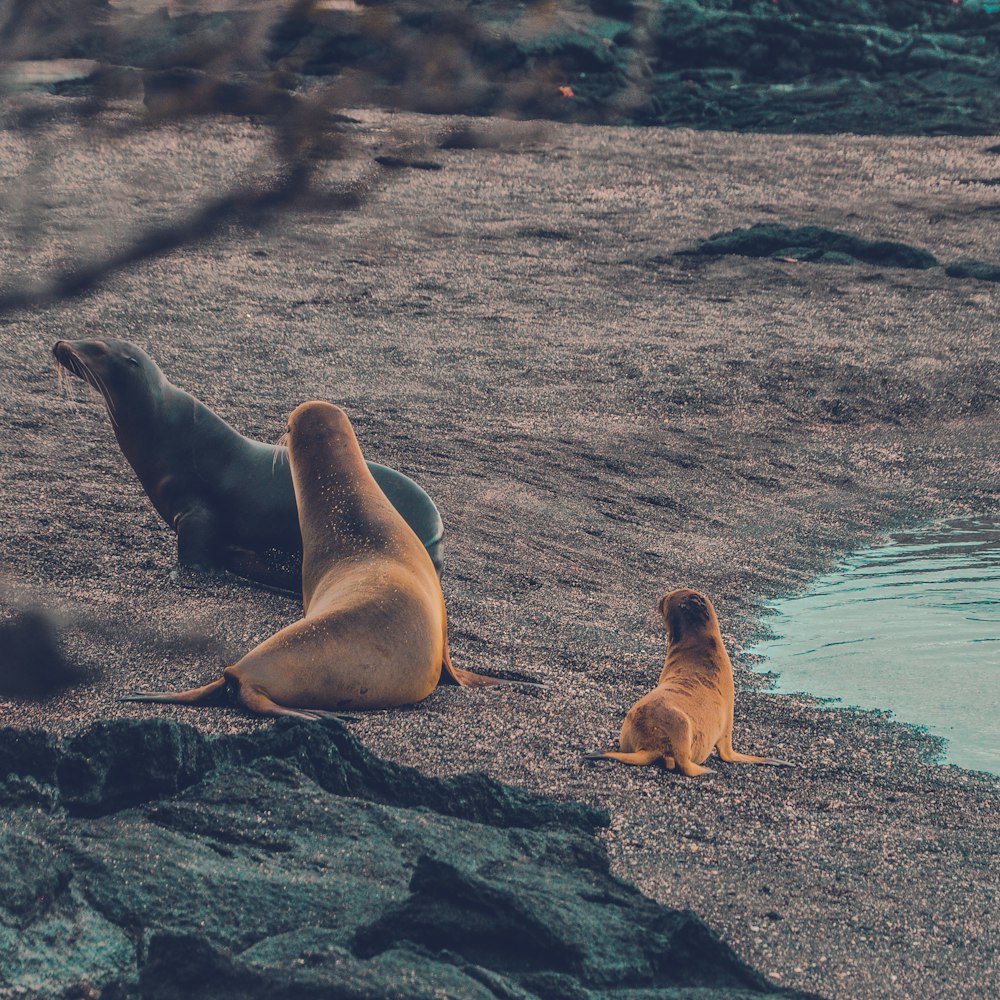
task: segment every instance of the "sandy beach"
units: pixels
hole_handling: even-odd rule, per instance
[[[262,230],[234,226],[208,240],[117,273],[87,296],[2,317],[0,572],[6,609],[40,603],[63,622],[66,653],[100,677],[42,704],[0,700],[4,725],[73,734],[95,719],[171,717],[219,734],[268,726],[232,710],[123,705],[114,699],[135,688],[200,684],[300,613],[294,600],[233,580],[171,581],[175,538],[154,512],[117,448],[103,404],[83,383],[58,381],[50,351],[56,339],[111,336],[141,344],[170,377],[248,435],[274,442],[298,402],[327,398],[347,408],[367,458],[405,470],[434,496],[444,519],[445,590],[456,666],[544,680],[540,691],[442,689],[412,710],[373,713],[350,728],[373,752],[439,777],[474,770],[538,792],[607,807],[613,819],[604,837],[616,871],[661,903],[695,910],[744,958],[777,983],[837,998],[994,996],[998,991],[998,778],[934,764],[934,741],[877,713],[833,711],[805,696],[776,696],[740,653],[767,630],[764,601],[792,591],[886,529],[940,517],[997,514],[998,285],[924,270],[685,255],[713,233],[764,222],[822,226],[929,250],[943,265],[965,257],[996,261],[1000,214],[994,137],[775,136],[483,121],[493,148],[439,149],[447,119],[353,111],[354,156],[324,166],[323,185],[360,181],[372,194],[358,210],[286,212]],[[268,175],[268,132],[249,120],[207,118],[125,136],[54,122],[35,132],[0,132],[6,190],[0,234],[7,287],[128,242],[132,233],[176,218],[194,202]],[[736,749],[791,759],[794,770],[722,765],[705,781],[584,761],[583,751],[612,747],[625,710],[654,683],[664,652],[654,605],[662,592],[683,584],[712,597],[737,671]],[[441,169],[379,168],[372,159],[406,147]],[[106,122],[127,121],[124,104]]]

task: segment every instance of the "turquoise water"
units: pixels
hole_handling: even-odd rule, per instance
[[[778,692],[806,691],[814,695],[839,699],[844,705],[892,710],[898,720],[921,725],[947,740],[945,762],[1000,774],[1000,521],[963,519],[894,535],[888,543],[852,555],[838,570],[816,579],[806,594],[771,604],[777,615],[767,620],[777,637],[750,650],[767,658],[758,668],[779,673]]]

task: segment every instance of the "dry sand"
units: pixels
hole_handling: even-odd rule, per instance
[[[2,444],[0,547],[8,604],[39,600],[67,621],[67,650],[103,676],[42,706],[0,701],[5,724],[74,732],[96,718],[170,716],[221,733],[267,725],[229,710],[123,705],[113,699],[136,687],[193,685],[298,615],[294,601],[235,582],[170,580],[174,538],[154,513],[118,450],[102,405],[80,382],[61,394],[48,350],[56,339],[108,335],[140,342],[171,377],[248,434],[274,441],[292,407],[309,397],[335,400],[350,411],[367,457],[410,472],[437,499],[445,524],[445,583],[455,664],[480,671],[518,671],[548,682],[541,692],[442,689],[415,709],[372,714],[351,728],[373,751],[439,776],[479,768],[507,782],[607,806],[613,818],[606,838],[616,871],[665,904],[695,909],[749,961],[778,982],[838,997],[966,997],[998,994],[998,779],[926,762],[934,742],[877,714],[827,710],[805,697],[774,696],[738,652],[766,628],[761,602],[800,587],[844,552],[890,527],[930,517],[997,512],[998,286],[921,271],[672,256],[716,232],[761,221],[823,225],[930,249],[941,261],[998,255],[1000,196],[992,185],[962,183],[995,173],[994,139],[773,136],[527,125],[504,127],[500,149],[424,151],[442,170],[397,170],[357,213],[287,215],[265,233],[237,230],[118,275],[89,297],[0,319]],[[2,134],[4,284],[76,258],[84,247],[118,247],[132,232],[269,169],[266,130],[230,119],[171,127],[116,142],[60,126]],[[736,748],[795,760],[796,770],[723,765],[707,780],[584,762],[582,751],[611,746],[625,710],[656,679],[664,644],[652,612],[659,593],[683,584],[713,596],[737,669]],[[359,140],[375,153],[395,150],[398,132],[431,141],[442,120],[360,113]],[[370,167],[353,160],[329,166],[331,181],[365,173]]]

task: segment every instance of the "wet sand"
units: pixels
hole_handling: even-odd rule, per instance
[[[478,769],[516,785],[606,806],[613,816],[606,838],[616,871],[665,904],[695,909],[746,959],[777,982],[837,997],[965,997],[1000,992],[996,958],[998,778],[932,764],[933,740],[874,713],[829,712],[809,698],[771,694],[739,652],[765,631],[764,600],[799,588],[848,550],[890,528],[932,517],[996,514],[999,286],[927,271],[674,256],[716,232],[763,221],[821,225],[928,249],[942,261],[996,255],[1000,199],[994,186],[964,182],[996,171],[991,138],[786,137],[564,126],[505,126],[499,149],[434,150],[443,120],[359,112],[358,139],[368,155],[396,150],[402,132],[442,169],[393,171],[358,212],[289,214],[264,233],[236,228],[118,275],[85,299],[3,317],[0,563],[9,606],[39,600],[65,620],[67,650],[102,677],[43,706],[1,701],[5,724],[72,733],[96,718],[170,716],[218,733],[266,726],[232,711],[117,704],[115,697],[139,686],[187,686],[204,680],[298,614],[294,601],[232,581],[170,581],[174,544],[120,455],[101,403],[80,383],[61,393],[48,351],[57,338],[115,336],[141,343],[173,379],[249,435],[274,441],[299,401],[324,397],[347,407],[367,456],[412,474],[436,499],[445,521],[446,591],[455,664],[483,672],[517,671],[547,681],[542,692],[441,689],[417,708],[368,716],[351,728],[375,752],[439,776]],[[109,247],[269,168],[266,130],[230,118],[141,133],[119,143],[58,124],[31,134],[0,133],[7,182],[1,236],[7,285],[94,247]],[[737,669],[736,749],[795,760],[796,770],[719,765],[710,780],[584,762],[581,752],[612,745],[625,710],[656,680],[664,644],[652,611],[661,592],[685,584],[712,596]],[[369,174],[368,159],[330,164],[330,183]]]

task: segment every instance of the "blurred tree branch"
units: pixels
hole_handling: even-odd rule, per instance
[[[352,0],[302,0],[285,4],[247,0],[192,2],[158,0],[8,0],[0,3],[0,82],[5,130],[24,155],[21,172],[0,196],[0,217],[21,240],[8,241],[7,254],[19,267],[7,267],[0,312],[39,305],[88,292],[121,268],[211,237],[232,224],[260,229],[278,212],[307,207],[331,212],[356,210],[403,165],[412,165],[414,151],[383,144],[378,162],[354,139],[342,109],[364,105],[432,112],[558,117],[571,113],[563,63],[608,70],[607,44],[567,23],[560,4],[535,3],[515,25],[502,24],[497,11],[457,2],[356,3]],[[70,253],[37,253],[59,208],[59,160],[76,152],[67,141],[100,158],[135,136],[153,133],[169,150],[178,132],[197,143],[185,123],[223,121],[225,116],[248,120],[269,136],[270,153],[251,179],[241,178],[222,192],[193,191],[167,220],[146,224],[136,214],[103,241],[73,245]],[[337,160],[354,167],[343,179],[331,181],[329,167]],[[115,181],[108,169],[106,200],[115,201]]]

